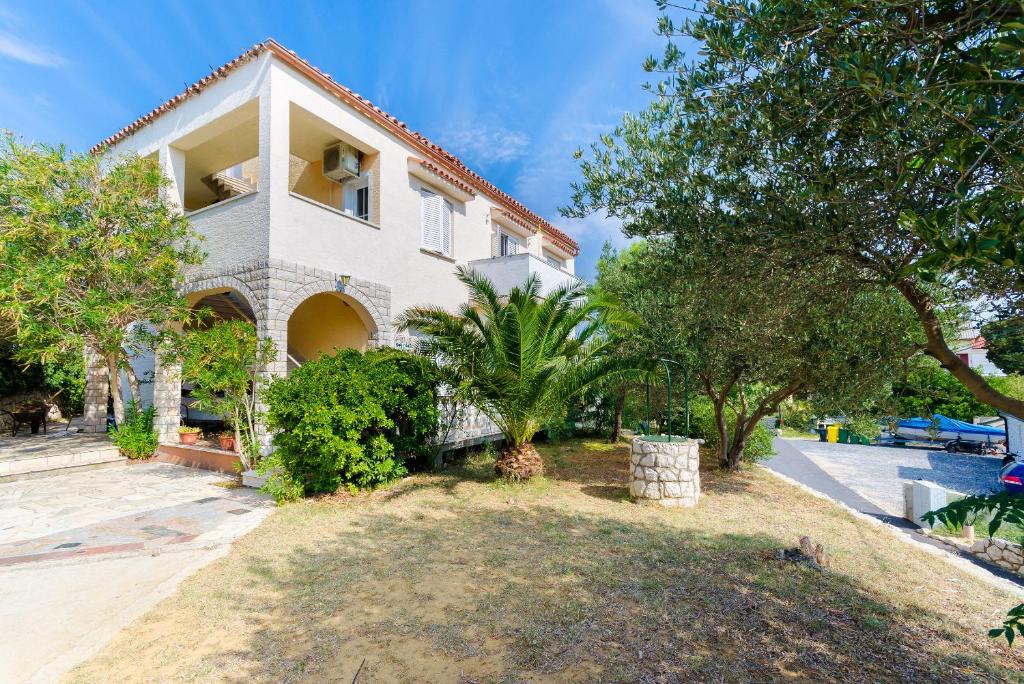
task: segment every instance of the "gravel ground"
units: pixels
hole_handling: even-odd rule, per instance
[[[992,493],[1000,488],[997,478],[1001,460],[995,457],[955,454],[925,449],[835,444],[803,440],[784,440],[786,445],[796,448],[813,463],[839,483],[876,505],[887,513],[899,516],[903,512],[902,482],[921,479],[934,482],[948,489],[967,494],[979,494]]]

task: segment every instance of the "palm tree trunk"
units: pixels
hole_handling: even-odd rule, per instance
[[[543,462],[532,443],[526,442],[520,445],[506,448],[495,463],[495,470],[500,475],[518,480],[526,480],[536,475],[543,474]]]

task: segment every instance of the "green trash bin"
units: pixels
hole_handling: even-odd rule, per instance
[[[872,445],[872,440],[868,437],[864,436],[860,436],[860,441],[861,445],[868,446]]]
[[[850,432],[845,428],[840,428],[838,437],[839,443],[848,444],[849,442]]]

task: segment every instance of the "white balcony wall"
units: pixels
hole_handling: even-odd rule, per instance
[[[542,296],[546,296],[555,289],[565,284],[574,284],[580,281],[577,277],[563,270],[556,268],[532,254],[523,253],[515,255],[469,261],[469,266],[489,279],[501,294],[506,294],[514,287],[523,285],[530,276],[536,274],[540,279]]]

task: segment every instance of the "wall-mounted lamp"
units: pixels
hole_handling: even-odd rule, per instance
[[[348,285],[351,280],[351,275],[347,273],[341,273],[336,282],[336,291],[343,291]]]

